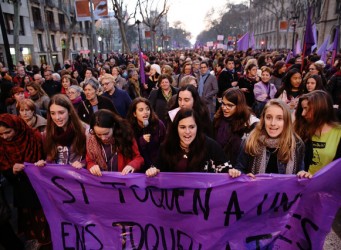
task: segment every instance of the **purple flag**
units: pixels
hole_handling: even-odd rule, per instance
[[[319,49],[317,50],[317,54],[321,56],[321,58],[320,59],[326,63],[327,49],[329,43],[330,37],[330,35],[328,35],[323,43]]]
[[[103,172],[101,177],[93,176],[88,170],[53,164],[41,168],[27,163],[24,170],[38,195],[49,224],[53,243],[53,249],[313,249],[322,249],[325,238],[330,229],[335,215],[341,205],[341,158],[325,167],[310,179],[300,179],[295,175],[262,174],[253,179],[245,175],[232,179],[226,174],[188,173],[161,173],[151,179],[139,173],[124,175],[116,172]]]
[[[288,64],[290,59],[293,57],[293,52],[291,51],[289,51],[287,55],[285,63]]]
[[[308,10],[306,27],[304,39],[303,48],[303,57],[310,55],[312,51],[312,47],[315,43],[314,38],[312,27],[311,18],[311,7],[309,7]]]
[[[140,75],[140,80],[142,84],[145,84],[146,83],[145,74],[145,63],[143,57],[143,52],[141,51],[139,51],[139,61],[140,67],[139,71]]]
[[[237,50],[240,51],[247,51],[247,50],[249,47],[249,34],[248,32],[242,36],[237,42]]]
[[[253,49],[255,49],[256,44],[254,34],[252,31],[250,43],[250,47]]]
[[[316,47],[317,49],[317,30],[315,22],[312,27],[313,34],[314,40],[314,45],[312,46],[311,51],[313,52]]]
[[[335,60],[338,50],[339,34],[339,29],[337,26],[334,39],[333,43],[332,56],[332,65],[334,64]]]

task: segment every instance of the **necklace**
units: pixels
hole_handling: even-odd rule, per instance
[[[188,158],[187,154],[189,153],[189,148],[187,147],[183,147],[180,143],[180,148],[181,148],[184,154],[183,153],[183,158],[187,159]]]

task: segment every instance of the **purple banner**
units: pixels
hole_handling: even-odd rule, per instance
[[[77,170],[68,166],[52,165],[41,168],[28,164],[25,170],[38,194],[50,225],[54,249],[203,249],[275,249],[322,249],[325,236],[330,230],[333,219],[341,203],[341,162],[339,160],[326,167],[311,179],[299,179],[293,175],[258,175],[254,180],[245,175],[233,180],[224,174],[180,173],[160,173],[157,177],[149,178],[142,174],[129,174],[123,177],[120,173],[104,172],[102,177],[92,176],[86,169]]]

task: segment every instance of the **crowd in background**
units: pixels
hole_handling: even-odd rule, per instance
[[[310,178],[329,163],[341,156],[341,128],[339,122],[341,118],[341,54],[324,62],[314,53],[305,58],[298,56],[290,58],[290,53],[274,51],[255,51],[239,52],[190,50],[140,54],[110,54],[107,60],[97,60],[93,63],[79,55],[75,60],[53,65],[26,65],[22,62],[18,63],[14,72],[9,72],[5,66],[0,64],[0,169],[2,176],[1,193],[6,182],[13,187],[14,203],[18,213],[18,224],[16,233],[9,222],[9,214],[4,195],[0,197],[0,226],[1,244],[7,249],[23,249],[31,244],[42,249],[51,249],[51,242],[48,224],[41,206],[28,178],[23,171],[25,162],[30,162],[42,168],[49,163],[74,166],[75,170],[83,168],[96,176],[101,176],[104,171],[117,171],[127,175],[138,171],[152,178],[160,172],[200,172],[223,173],[235,178],[244,173],[255,179],[258,173],[296,174],[300,178]],[[341,220],[338,212],[332,231],[341,237]]]

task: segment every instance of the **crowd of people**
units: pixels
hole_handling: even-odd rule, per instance
[[[139,55],[110,55],[107,60],[99,60],[93,65],[86,59],[79,56],[72,62],[66,60],[62,68],[59,63],[53,66],[43,63],[41,67],[18,63],[15,74],[0,64],[0,168],[1,174],[13,188],[14,204],[18,212],[18,224],[16,234],[9,222],[8,208],[4,196],[0,194],[0,234],[7,237],[1,237],[0,242],[6,249],[24,249],[25,244],[36,244],[42,249],[51,249],[51,242],[48,224],[38,199],[24,171],[24,161],[43,167],[49,163],[73,166],[75,170],[84,168],[94,175],[100,177],[103,171],[120,172],[124,175],[139,172],[153,178],[160,172],[195,172],[224,173],[234,179],[245,173],[252,178],[261,173],[294,174],[301,178],[310,178],[329,163],[341,156],[341,127],[339,122],[341,117],[341,55],[337,56],[332,65],[329,59],[325,64],[315,53],[303,59],[299,56],[291,58],[284,52],[256,51],[238,52],[189,50],[158,53],[148,53],[143,56],[144,65],[140,65]],[[340,227],[333,230],[341,237]],[[335,218],[341,223],[340,212]]]

